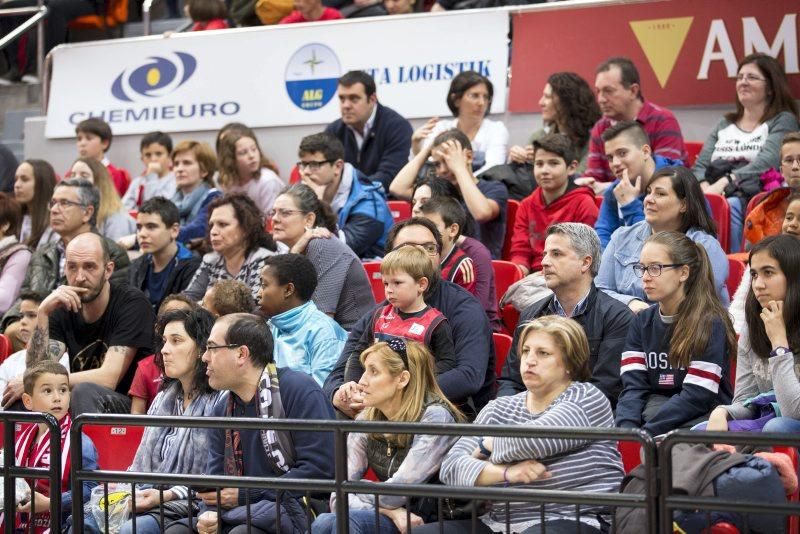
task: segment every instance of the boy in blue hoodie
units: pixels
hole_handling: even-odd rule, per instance
[[[674,160],[653,154],[648,136],[640,124],[635,121],[621,121],[606,129],[601,136],[604,142],[605,152],[610,168],[617,179],[604,191],[603,200],[595,227],[600,238],[602,250],[606,247],[614,231],[621,226],[630,226],[644,219],[643,200],[647,183],[654,172],[664,167],[682,165],[681,160]]]
[[[129,272],[129,283],[144,292],[156,312],[163,299],[170,294],[182,292],[188,285],[201,262],[201,258],[196,257],[176,239],[180,229],[178,208],[170,200],[157,196],[145,201],[141,206],[137,215],[136,236],[143,255],[132,262]]]

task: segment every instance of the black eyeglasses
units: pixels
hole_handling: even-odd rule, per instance
[[[642,278],[646,272],[652,277],[657,277],[661,275],[664,268],[674,268],[686,265],[681,263],[675,264],[660,264],[656,263],[647,265],[639,263],[632,266],[634,272],[637,277]]]
[[[242,346],[241,344],[214,345],[209,344],[205,347],[207,351],[212,351],[220,349],[227,349],[238,348]]]
[[[320,169],[323,165],[328,164],[332,164],[337,160],[324,160],[322,161],[299,161],[295,164],[299,170],[309,169],[310,171],[314,172]]]

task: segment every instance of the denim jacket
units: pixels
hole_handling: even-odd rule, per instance
[[[631,300],[638,299],[650,304],[642,288],[642,280],[634,275],[632,266],[638,263],[645,239],[653,232],[645,220],[628,227],[621,227],[614,232],[608,245],[604,250],[598,274],[595,279],[595,283],[599,289],[627,305]],[[728,275],[728,261],[726,255],[716,238],[696,228],[692,228],[685,233],[688,237],[703,246],[707,253],[712,266],[717,291],[723,304],[727,307],[729,299],[726,283]]]

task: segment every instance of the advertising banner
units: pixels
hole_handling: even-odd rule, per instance
[[[509,21],[507,12],[493,11],[376,19],[179,34],[166,37],[131,39],[61,47],[54,52],[53,73],[46,127],[47,138],[72,137],[76,123],[93,115],[110,123],[115,134],[139,134],[155,130],[169,131],[214,130],[231,121],[244,122],[253,128],[326,123],[339,117],[336,87],[338,77],[350,70],[368,70],[376,80],[379,100],[408,118],[451,115],[445,101],[451,79],[462,70],[475,70],[489,77],[495,86],[492,113],[505,112]]]
[[[797,17],[800,7],[798,0],[664,0],[583,8],[578,7],[513,14],[512,79],[510,87],[509,110],[513,112],[539,112],[538,102],[549,74],[561,71],[578,72],[593,88],[596,67],[611,56],[627,56],[635,62],[640,73],[644,97],[662,106],[725,104],[733,106],[735,99],[735,82],[738,60],[753,52],[764,52],[778,58],[788,75],[795,97],[800,96],[800,66],[798,62],[798,36]]]

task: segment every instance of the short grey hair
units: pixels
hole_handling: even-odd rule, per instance
[[[90,181],[83,179],[69,179],[59,182],[55,187],[71,187],[76,189],[80,203],[85,207],[93,206],[93,213],[89,222],[92,227],[96,227],[96,222],[100,201],[100,193],[98,188]]]
[[[590,271],[592,277],[596,277],[599,271],[601,256],[600,240],[598,234],[591,226],[581,223],[563,222],[565,223],[555,223],[548,227],[547,232],[548,236],[556,234],[568,236],[570,242],[570,246],[579,257],[590,256],[592,260]]]

